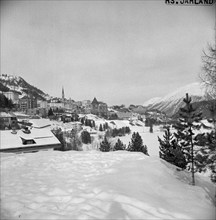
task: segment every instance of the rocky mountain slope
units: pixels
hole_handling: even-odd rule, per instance
[[[0,91],[5,91],[9,90],[11,91],[15,90],[15,91],[19,92],[20,96],[30,95],[39,99],[44,100],[49,96],[46,94],[41,90],[32,85],[25,81],[22,77],[18,76],[9,75],[5,74],[0,74]]]

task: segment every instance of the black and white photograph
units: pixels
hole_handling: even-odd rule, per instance
[[[167,220],[205,220],[216,220],[216,4],[215,0],[1,0],[0,5],[0,177],[0,220]]]

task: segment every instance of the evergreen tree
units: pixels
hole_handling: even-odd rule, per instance
[[[115,137],[118,135],[118,131],[115,127],[112,132],[112,136]]]
[[[106,128],[106,124],[103,124],[103,129],[105,132]]]
[[[153,133],[153,125],[154,124],[150,123],[150,130],[149,128],[150,133]]]
[[[103,131],[102,123],[101,125],[100,123],[99,131]]]
[[[213,125],[213,129],[209,132],[202,136],[199,140],[200,141],[202,146],[203,146],[199,154],[195,156],[197,157],[196,158],[199,162],[199,167],[200,171],[206,171],[208,168],[211,172],[211,180],[216,183],[216,101],[214,104],[213,102],[209,108],[211,118],[207,120]]]
[[[143,141],[141,137],[138,132],[136,133],[135,131],[132,135],[131,141],[128,146],[127,150],[130,151],[137,152],[141,152],[147,155],[149,155],[148,153],[147,146],[145,145],[143,145]]]
[[[92,120],[89,120],[89,127],[93,128],[91,127],[93,127],[92,122]]]
[[[100,151],[105,152],[109,152],[111,148],[111,146],[106,137],[107,136],[105,136],[103,141],[100,143],[100,148],[99,146]]]
[[[208,167],[211,171],[211,178],[212,182],[216,183],[216,131],[212,131],[211,133],[207,133],[207,144],[209,152],[208,153],[207,165]]]
[[[0,95],[0,108],[6,108],[11,109],[15,106],[14,105],[11,99],[8,99],[5,95],[1,94]]]
[[[190,97],[186,93],[186,98],[183,100],[185,104],[184,108],[180,108],[179,118],[178,122],[174,126],[178,132],[174,133],[174,134],[177,140],[184,152],[186,159],[187,163],[191,163],[191,167],[190,167],[192,175],[192,185],[195,185],[195,180],[194,176],[195,170],[194,146],[196,145],[196,138],[195,131],[200,129],[200,126],[199,121],[200,123],[202,113],[197,113],[193,106],[191,102],[192,101]]]
[[[84,117],[83,116],[80,120],[80,121],[82,124],[83,126],[85,123]]]
[[[120,139],[119,138],[114,146],[113,151],[121,150],[125,150],[125,146],[124,145]]]
[[[130,134],[131,130],[130,131],[130,127],[126,126],[125,131],[127,134]]]
[[[51,106],[48,112],[48,117],[55,115],[54,114],[52,109]]]
[[[83,131],[81,134],[81,139],[84,144],[87,144],[91,143],[91,137],[88,131]]]
[[[107,122],[105,122],[105,129],[108,129],[109,127]]]
[[[88,126],[88,119],[86,119],[85,122],[85,126]]]
[[[181,146],[179,146],[173,135],[171,133],[169,127],[167,127],[163,136],[164,139],[162,140],[159,136],[158,139],[160,145],[159,148],[160,149],[159,153],[159,157],[167,161],[168,162],[173,164],[181,168],[185,169],[187,164],[184,154],[183,150],[182,150]]]

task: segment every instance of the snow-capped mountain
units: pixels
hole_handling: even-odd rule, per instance
[[[204,98],[205,92],[204,88],[201,83],[196,82],[191,84],[190,84],[180,88],[173,92],[169,94],[164,97],[160,98],[155,98],[151,99],[143,104],[143,106],[147,107],[148,110],[151,110],[156,109],[162,112],[164,112],[169,116],[171,116],[175,114],[179,109],[179,108],[184,106],[184,104],[183,100],[187,92],[192,99],[192,102],[197,102],[205,100]]]
[[[1,84],[0,88],[4,88],[4,91],[6,91],[5,87],[6,88],[8,88],[8,90],[12,91],[16,91],[20,93],[20,97],[27,95],[31,95],[38,98],[43,100],[48,98],[48,95],[46,94],[41,90],[37,88],[25,81],[22,77],[18,76],[11,75],[5,74],[0,74],[0,84]]]
[[[152,98],[147,101],[142,105],[145,107],[147,107],[156,103],[160,101],[161,99],[161,97],[156,97]]]

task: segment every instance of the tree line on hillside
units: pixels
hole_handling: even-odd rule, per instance
[[[202,113],[197,111],[194,107],[188,94],[187,93],[184,99],[185,106],[182,108],[180,108],[179,117],[177,122],[174,126],[175,130],[172,134],[169,127],[166,128],[165,133],[162,138],[158,137],[160,151],[159,154],[160,158],[181,168],[190,170],[192,174],[192,185],[195,185],[195,178],[194,176],[195,172],[199,172],[206,171],[208,168],[211,172],[211,180],[216,183],[216,102],[214,102],[209,106],[209,110],[211,113],[211,119],[207,120],[212,124],[214,128],[210,132],[202,133],[200,130],[201,127]]]

